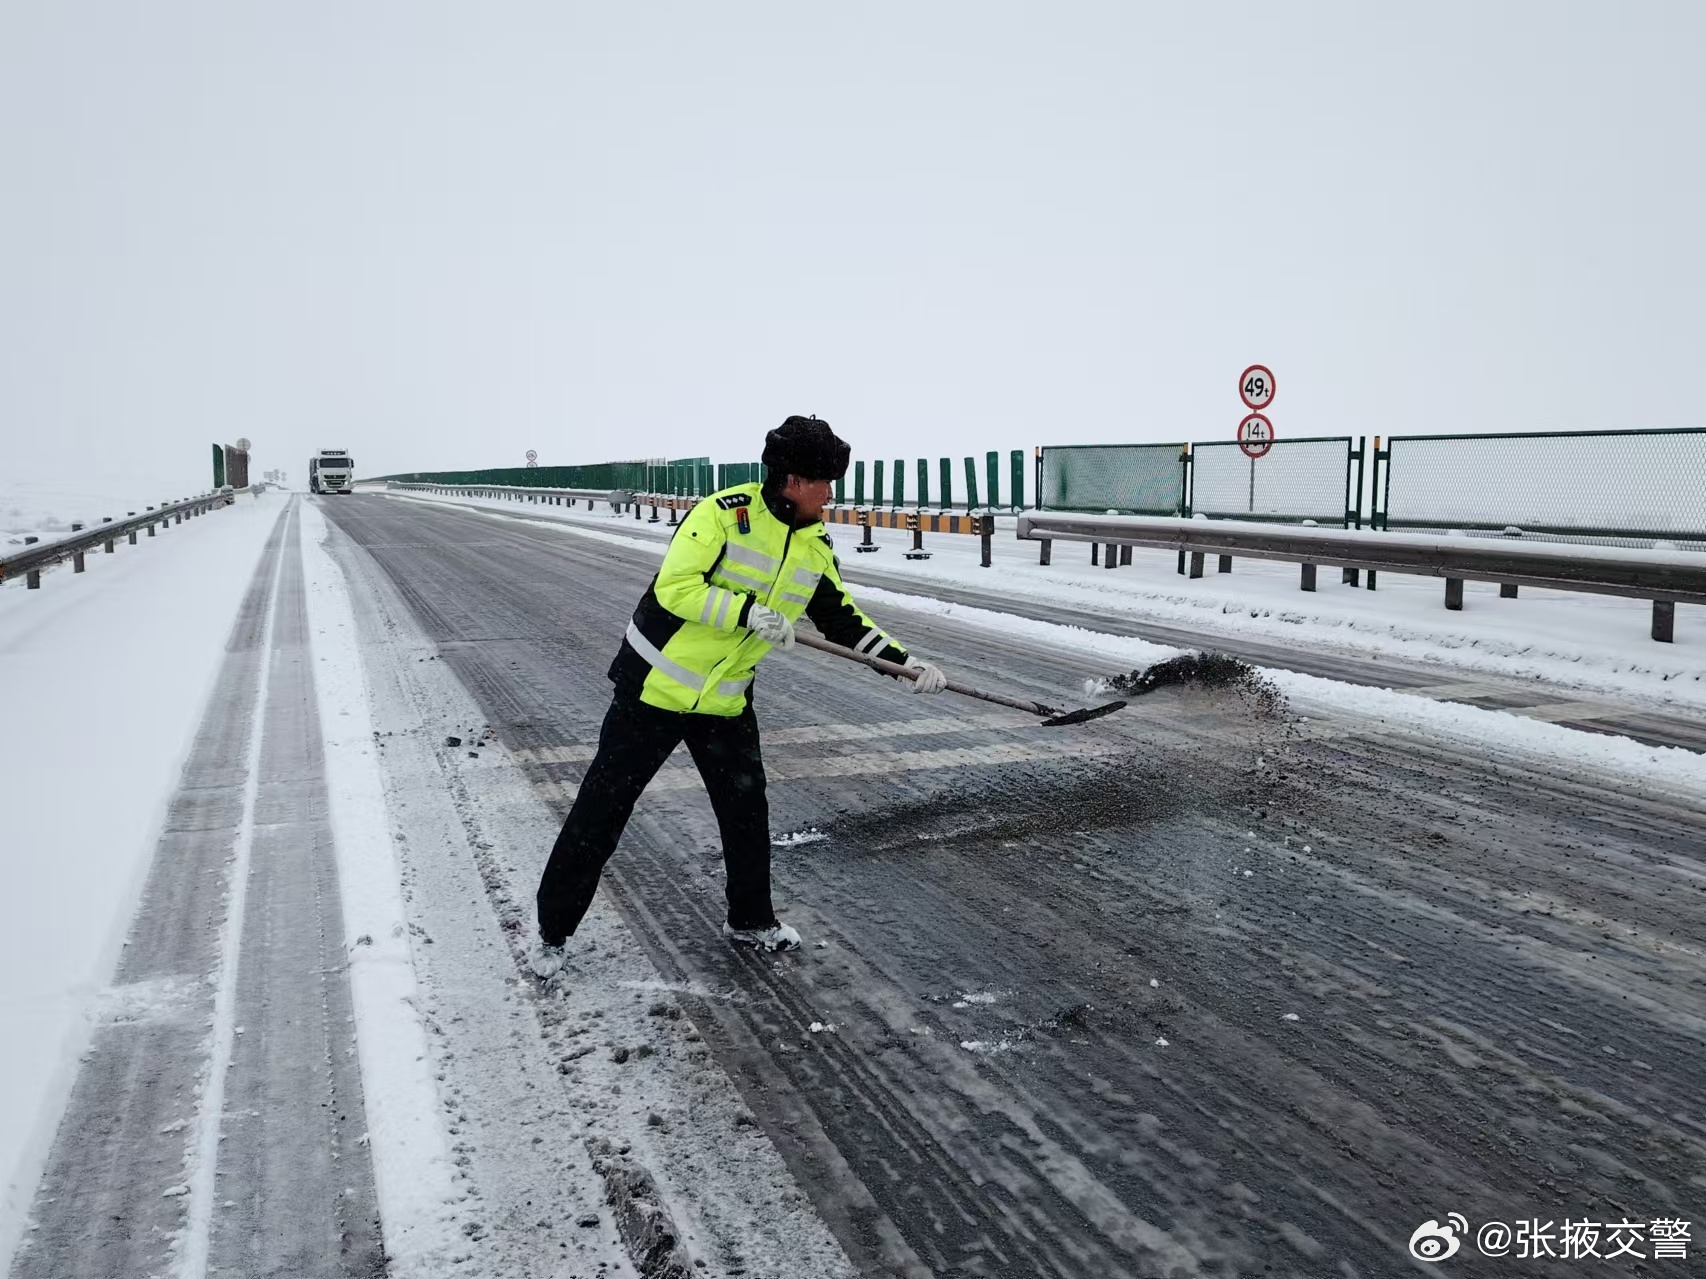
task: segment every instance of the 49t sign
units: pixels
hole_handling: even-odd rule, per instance
[[[1271,403],[1276,390],[1272,371],[1265,366],[1257,364],[1249,367],[1239,376],[1239,391],[1244,404],[1253,411],[1265,410]]]

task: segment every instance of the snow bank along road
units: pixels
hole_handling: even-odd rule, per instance
[[[360,496],[291,505],[256,571],[36,1200],[15,1279],[43,1276],[776,1276],[1369,1276],[1416,1273],[1407,1242],[1422,1220],[1695,1220],[1705,1190],[1706,884],[1701,793],[1672,751],[1645,785],[1611,756],[1464,749],[1355,709],[1272,716],[1234,693],[1168,690],[1083,729],[1055,729],[954,697],[919,699],[852,665],[803,651],[771,657],[760,680],[780,907],[809,939],[798,955],[762,956],[723,944],[717,828],[689,762],[672,760],[643,800],[564,976],[543,989],[520,971],[537,876],[609,701],[604,673],[658,546],[419,502]],[[975,625],[885,594],[872,610],[920,650],[977,682],[1065,702],[1082,679],[1121,667],[1034,621]],[[1454,1273],[1510,1274],[1465,1246]],[[1588,736],[1540,723],[1530,745]]]
[[[564,1133],[621,1139],[709,1273],[1089,1276],[1407,1274],[1411,1232],[1425,1219],[1701,1218],[1706,1150],[1706,863],[1699,795],[1521,754],[1468,753],[1356,714],[1266,718],[1235,695],[1164,692],[1083,730],[1051,730],[953,698],[913,699],[868,673],[813,653],[775,655],[760,680],[781,909],[809,938],[797,956],[738,953],[721,944],[716,824],[686,762],[671,763],[645,798],[609,876],[609,895],[663,980],[630,965],[620,922],[599,915],[564,980],[542,994],[515,978],[537,874],[608,703],[605,667],[657,557],[654,548],[455,509],[361,495],[326,505],[356,596],[371,671],[392,671],[391,769],[423,781],[394,799],[423,982],[491,1257],[561,1248],[553,1223],[529,1219],[509,1161],[582,1159]],[[1012,628],[1007,634],[883,602],[878,614],[921,651],[981,682],[1052,699],[1110,665]],[[544,1053],[556,1119],[490,1099]],[[810,1213],[757,1154],[757,1124],[842,1250],[821,1250]],[[742,1106],[717,1093],[707,1052],[740,1090]],[[1458,1271],[1491,1274],[1497,1264],[1460,1253]],[[489,963],[495,936],[509,967],[500,983]]]
[[[377,1273],[381,1255],[373,1178],[364,1144],[363,1098],[353,1053],[350,1009],[312,679],[308,668],[303,587],[293,510],[280,515],[240,610],[206,715],[173,801],[103,1016],[86,1054],[38,1191],[32,1232],[13,1260],[14,1277]]]

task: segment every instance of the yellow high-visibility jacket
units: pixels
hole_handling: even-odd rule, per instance
[[[634,613],[609,675],[621,691],[636,691],[643,702],[667,710],[736,717],[747,707],[756,665],[773,647],[745,626],[753,604],[763,604],[796,621],[805,615],[830,641],[898,663],[906,663],[909,654],[858,608],[842,583],[833,545],[820,520],[798,529],[791,526],[785,501],[773,512],[757,482],[722,490],[695,505],[677,529],[658,573]]]

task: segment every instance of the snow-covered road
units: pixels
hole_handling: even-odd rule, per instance
[[[628,1144],[691,1232],[688,1254],[728,1269],[811,1275],[725,1225],[703,1139],[728,1142],[717,1108],[667,1090],[704,1044],[855,1267],[868,1273],[1050,1275],[1262,1272],[1313,1276],[1345,1262],[1368,1274],[1395,1267],[1423,1206],[1453,1200],[1481,1212],[1602,1211],[1622,1183],[1579,1150],[1585,1125],[1644,1178],[1660,1208],[1691,1193],[1676,1171],[1701,1153],[1696,1133],[1665,1115],[1696,1112],[1702,1095],[1692,1066],[1706,1014],[1694,968],[1702,917],[1700,756],[1595,736],[1550,723],[1367,689],[1337,698],[1319,677],[1295,676],[1297,714],[1266,720],[1235,697],[1159,694],[1089,729],[1060,732],[953,699],[925,704],[827,657],[798,652],[770,661],[760,689],[782,909],[814,942],[801,956],[759,960],[720,945],[715,824],[688,766],[669,764],[644,801],[607,881],[622,918],[670,989],[655,1021],[612,1026],[603,932],[533,1017],[569,1085],[563,1121]],[[475,705],[413,736],[464,745],[435,748],[469,836],[484,898],[517,958],[539,867],[609,697],[602,672],[658,551],[612,524],[591,532],[357,497],[323,507],[353,543],[375,600],[392,588],[408,613],[367,629],[380,648],[413,638],[383,669],[449,672]],[[880,618],[925,652],[993,687],[1064,701],[1082,680],[1161,655],[1156,647],[872,593]],[[515,1144],[488,1122],[466,1136],[474,1161]]]
[[[779,905],[809,939],[799,955],[761,957],[721,943],[717,828],[689,763],[670,762],[643,800],[564,976],[544,990],[520,969],[538,873],[609,699],[604,667],[660,550],[654,531],[608,520],[562,525],[361,495],[305,502],[229,551],[220,648],[195,696],[175,798],[146,833],[159,847],[115,977],[79,952],[97,994],[61,1004],[88,1046],[13,1275],[370,1275],[588,1279],[595,1275],[905,1276],[1400,1273],[1425,1216],[1692,1215],[1706,1096],[1696,1065],[1706,1041],[1706,780],[1698,754],[1573,730],[1645,714],[1649,741],[1687,740],[1692,721],[1635,672],[1595,658],[1586,684],[1555,688],[1492,666],[1433,668],[1427,653],[1293,652],[1279,716],[1235,695],[1173,689],[1087,728],[1058,730],[960,698],[921,699],[818,653],[776,655],[760,681]],[[1175,620],[1097,608],[1072,582],[995,588],[944,563],[927,572],[853,562],[868,608],[921,650],[977,683],[1064,702],[1090,681],[1161,657]],[[80,843],[40,823],[67,875],[40,890],[62,923],[77,897],[101,823],[83,815]],[[1366,685],[1383,669],[1420,697],[1328,680],[1336,661]],[[128,899],[103,888],[96,926],[122,932]],[[29,633],[21,604],[0,595],[0,636]],[[1233,639],[1284,648],[1272,630]]]

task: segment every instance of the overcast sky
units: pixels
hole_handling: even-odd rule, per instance
[[[1149,4],[1134,3],[651,4],[2,0],[0,28],[0,467],[44,468],[93,451],[108,467],[203,473],[208,441],[253,437],[257,468],[284,465],[300,480],[311,449],[347,446],[365,475],[407,469],[584,462],[645,455],[755,457],[764,431],[793,411],[827,417],[864,457],[934,456],[1053,443],[1226,438],[1238,424],[1237,372],[1259,360],[1278,374],[1272,417],[1281,436],[1706,425],[1702,141],[1706,4]]]

